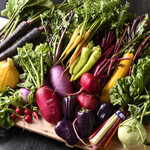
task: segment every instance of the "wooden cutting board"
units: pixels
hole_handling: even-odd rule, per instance
[[[38,134],[40,134],[49,138],[51,138],[61,142],[63,142],[69,147],[73,147],[73,146],[68,145],[63,139],[57,136],[54,130],[54,126],[51,124],[45,121],[45,120],[42,116],[40,120],[36,120],[34,119],[33,123],[27,123],[22,120],[15,123],[15,126],[28,130],[32,132],[34,132]],[[118,139],[116,135],[115,135],[110,142],[106,148],[99,148],[99,150],[126,150],[128,149],[124,149],[122,145]],[[92,148],[89,148],[89,147],[82,144],[83,143],[78,142],[74,147],[76,147],[86,150],[90,150]],[[150,141],[150,126],[146,126],[147,132],[148,134],[147,139],[149,139]],[[132,148],[132,150],[144,150],[143,146],[139,146],[141,147]],[[150,147],[147,147],[147,150],[150,149]]]

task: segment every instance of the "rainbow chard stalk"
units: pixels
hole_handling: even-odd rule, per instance
[[[93,147],[93,150],[99,149],[97,148],[100,146],[106,146],[109,142],[117,130],[119,124],[126,118],[124,113],[120,110],[117,110],[114,114],[101,125],[89,138],[89,141]]]

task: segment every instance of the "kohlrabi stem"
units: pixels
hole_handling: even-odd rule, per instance
[[[143,144],[144,150],[147,150],[145,144],[144,143],[145,139],[144,139],[141,131],[139,127],[137,125],[137,128],[141,137]]]
[[[144,107],[142,112],[140,120],[140,124],[142,124],[143,118],[147,108],[147,103],[144,103]]]

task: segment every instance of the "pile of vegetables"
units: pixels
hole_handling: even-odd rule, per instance
[[[78,141],[95,150],[99,147],[106,147],[117,131],[118,138],[126,149],[139,146],[143,144],[145,149],[148,144],[146,131],[144,125],[149,124],[150,110],[149,104],[150,102],[149,90],[150,74],[149,72],[150,68],[150,24],[148,14],[138,16],[128,13],[129,3],[123,5],[120,0],[68,0],[60,4],[56,4],[50,0],[18,0],[7,0],[6,9],[1,12],[2,15],[6,15],[9,19],[8,23],[0,30],[0,123],[0,127],[8,129],[15,125],[16,122],[22,120],[28,123],[33,123],[33,119],[40,119],[42,116],[46,121],[54,126],[56,134],[66,141],[70,145],[75,145]],[[88,139],[89,144],[85,143]]]

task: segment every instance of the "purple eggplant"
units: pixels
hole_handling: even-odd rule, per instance
[[[88,109],[82,108],[82,110],[78,111],[77,116],[77,130],[80,137],[81,138],[88,138],[91,134],[93,130],[95,123],[95,119],[93,111],[92,111]]]
[[[73,121],[76,117],[76,109],[78,104],[78,100],[77,97],[73,96],[72,97],[68,96],[70,97],[64,97],[63,100],[63,109],[64,117],[66,120]]]
[[[65,140],[69,145],[73,145],[77,143],[77,138],[73,128],[72,122],[71,122],[67,120],[63,119],[64,120],[59,121],[55,127],[55,131],[57,135]]]
[[[113,107],[110,103],[102,102],[99,107],[96,115],[96,124],[99,126],[100,125],[110,117],[113,113],[114,112]]]

